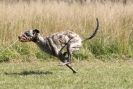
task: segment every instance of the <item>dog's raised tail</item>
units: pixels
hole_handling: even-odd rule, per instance
[[[93,33],[90,37],[84,39],[83,41],[89,40],[93,38],[95,35],[96,37],[97,32],[99,28],[99,21],[97,17],[96,19],[97,25],[95,31]]]

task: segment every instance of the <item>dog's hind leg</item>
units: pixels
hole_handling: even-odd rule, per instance
[[[71,63],[72,57],[72,51],[70,47],[70,44],[68,44],[67,47],[67,52],[68,56],[67,60],[70,64]]]
[[[78,51],[82,44],[81,45],[81,41],[77,40],[75,40],[67,44],[67,50],[68,58],[68,62],[71,63],[72,59],[73,52]]]

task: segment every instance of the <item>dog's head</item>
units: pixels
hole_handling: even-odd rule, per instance
[[[36,42],[37,38],[38,35],[40,31],[36,29],[33,30],[25,31],[22,35],[18,36],[19,41],[22,42],[30,42],[31,41]]]

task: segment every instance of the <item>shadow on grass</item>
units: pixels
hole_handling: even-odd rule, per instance
[[[52,72],[48,71],[43,72],[41,71],[22,71],[24,72],[16,73],[8,73],[6,72],[3,74],[8,75],[20,75],[24,76],[29,75],[45,75],[54,74]]]

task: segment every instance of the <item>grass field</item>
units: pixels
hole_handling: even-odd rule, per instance
[[[43,62],[23,63],[1,63],[0,66],[0,89],[133,89],[133,61],[131,60],[129,61],[107,62],[95,61],[79,61],[81,62],[76,61],[74,65],[78,72],[77,74],[73,74],[69,69],[64,66],[64,67],[57,66],[58,64],[58,62],[45,61]]]

